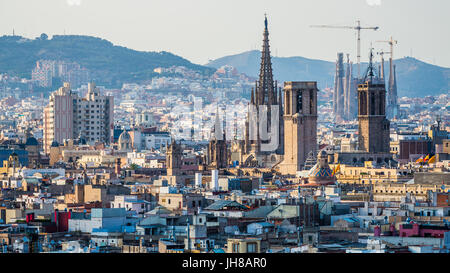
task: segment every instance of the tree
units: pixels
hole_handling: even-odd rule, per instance
[[[43,32],[40,36],[40,39],[43,40],[48,40],[48,35],[44,33]]]
[[[134,163],[133,162],[130,166],[131,171],[132,170],[135,170],[139,168],[139,165],[138,165]]]

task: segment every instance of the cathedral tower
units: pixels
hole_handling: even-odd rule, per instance
[[[278,91],[277,82],[273,80],[272,65],[270,51],[268,25],[267,16],[264,22],[265,26],[263,34],[263,44],[261,54],[261,60],[259,78],[256,82],[254,88],[251,93],[251,101],[249,106],[249,110],[246,122],[244,149],[245,154],[265,155],[276,154],[282,155],[284,149],[282,136],[283,130],[282,110],[280,106],[282,101],[281,94],[281,88],[278,96],[277,92]],[[271,131],[272,121],[271,115],[274,111],[273,106],[279,107],[276,119],[279,125],[274,133]],[[261,106],[267,107],[267,125],[262,123],[259,119]],[[274,150],[269,150],[261,149],[262,145],[269,146],[274,140],[278,141],[277,146]],[[265,132],[267,131],[269,138],[267,139],[261,135],[261,129]],[[275,135],[276,140],[270,138],[271,135]],[[257,126],[252,127],[253,123]]]
[[[358,103],[359,141],[359,150],[360,150],[370,153],[390,153],[390,122],[386,119],[386,115],[385,111],[386,107],[386,93],[384,80],[381,80],[374,76],[372,60],[373,55],[371,51],[368,71],[363,83],[358,85]]]
[[[306,158],[310,152],[316,153],[317,149],[317,82],[284,82],[284,89],[285,97],[284,104],[284,143],[285,147],[284,154],[284,159],[280,166],[280,172],[283,174],[289,174],[294,175],[299,171],[303,169]]]
[[[220,168],[226,168],[228,165],[228,151],[227,144],[223,130],[222,124],[221,124],[219,116],[219,111],[217,108],[215,124],[212,131],[212,138],[208,145],[208,165],[217,169]]]
[[[182,164],[182,154],[181,145],[176,143],[174,139],[171,144],[168,146],[166,154],[166,162],[167,174],[168,176],[177,175],[180,173],[180,169]]]

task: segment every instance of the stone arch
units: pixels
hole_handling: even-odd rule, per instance
[[[251,166],[253,159],[254,161],[254,157],[253,155],[249,155],[244,162],[244,164],[242,165],[247,166]]]

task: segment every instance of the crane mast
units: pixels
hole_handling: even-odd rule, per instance
[[[390,40],[380,41],[375,41],[377,42],[381,42],[388,43],[390,46],[390,51],[389,53],[391,54],[391,58],[393,59],[394,53],[394,45],[398,44],[397,43],[397,40],[393,40],[393,37],[391,37]]]
[[[312,25],[309,27],[324,28],[336,28],[353,29],[357,31],[357,55],[358,73],[358,77],[360,77],[360,69],[361,49],[361,35],[360,33],[362,29],[370,29],[375,31],[379,29],[379,27],[378,26],[372,27],[361,27],[360,19],[356,21],[356,26],[343,26],[323,25]]]

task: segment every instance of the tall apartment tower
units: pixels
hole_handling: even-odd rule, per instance
[[[60,143],[65,139],[73,139],[73,134],[74,100],[76,96],[72,93],[69,83],[64,83],[63,86],[51,94],[49,100],[49,104],[44,108],[43,123],[44,134],[43,139],[44,149],[45,153],[49,153],[51,144],[55,141]]]
[[[374,76],[373,72],[372,57],[372,52],[367,74],[364,83],[358,85],[358,111],[359,133],[359,149],[368,153],[390,153],[390,123],[386,116],[385,110],[386,108],[386,92],[384,80]]]
[[[100,95],[98,88],[96,88],[94,83],[89,83],[87,95],[83,98],[72,92],[69,83],[64,83],[63,87],[52,93],[50,97],[48,106],[44,108],[44,149],[45,153],[49,153],[53,142],[61,143],[65,140],[72,139],[83,139],[89,144],[100,142],[108,144],[112,142],[113,136],[113,124],[114,118],[113,114],[114,104],[113,97]]]
[[[95,85],[95,83],[88,83],[88,92],[84,98],[76,97],[76,106],[74,114],[74,138],[79,139],[83,139],[88,143],[93,144],[97,142],[110,143],[113,141],[113,130],[114,118],[113,114],[114,106],[113,96],[105,96],[101,95],[99,90]]]
[[[280,173],[287,174],[295,175],[297,171],[302,170],[309,152],[316,153],[317,149],[317,82],[284,82],[284,96],[285,100],[284,107],[284,142],[285,148],[283,161],[280,165]]]

